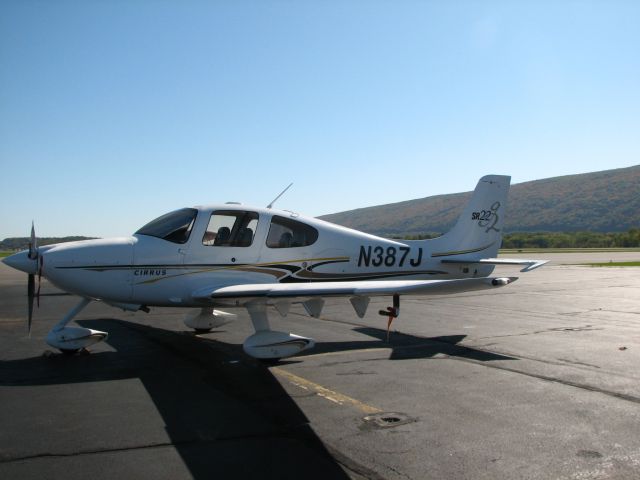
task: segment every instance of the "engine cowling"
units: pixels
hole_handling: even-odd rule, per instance
[[[260,331],[247,338],[243,344],[243,350],[249,355],[255,358],[262,359],[276,359],[289,357],[311,348],[316,344],[313,339],[289,333],[274,331]]]

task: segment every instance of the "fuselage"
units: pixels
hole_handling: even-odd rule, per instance
[[[191,294],[200,289],[244,284],[404,279],[450,279],[489,275],[494,267],[442,263],[441,259],[449,255],[459,255],[464,252],[450,251],[437,239],[430,241],[399,241],[386,239],[287,211],[249,207],[238,204],[223,204],[182,209],[165,215],[151,222],[129,237],[64,243],[40,248],[41,274],[60,288],[72,293],[113,303],[152,306],[199,306]],[[24,259],[26,251],[14,256],[6,263],[34,274],[34,267]]]

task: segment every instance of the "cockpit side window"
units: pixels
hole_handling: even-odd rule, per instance
[[[302,247],[314,244],[318,237],[318,231],[314,228],[308,225],[298,221],[283,217],[274,215],[272,219],[266,243],[267,247],[272,248],[285,248]]]
[[[197,210],[192,208],[184,208],[166,214],[150,222],[137,231],[136,234],[151,236],[163,239],[175,243],[182,244],[187,243],[197,215]]]
[[[247,247],[252,244],[258,221],[258,214],[255,212],[228,210],[230,211],[221,210],[213,212],[202,240],[203,245],[208,246],[218,246]]]

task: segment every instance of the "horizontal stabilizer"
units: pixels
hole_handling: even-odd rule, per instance
[[[520,272],[528,272],[544,265],[550,261],[548,260],[513,259],[486,258],[488,259],[467,260],[461,259],[445,259],[441,261],[442,263],[459,264],[481,264],[504,265],[522,265],[526,266]]]

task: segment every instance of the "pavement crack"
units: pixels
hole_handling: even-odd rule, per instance
[[[489,368],[506,371],[531,377],[576,388],[606,395],[633,403],[640,404],[640,397],[610,390],[586,384],[545,375],[528,372],[519,369],[501,365],[495,364],[458,355],[445,354],[448,359],[461,361],[483,366]],[[566,366],[566,364],[525,357],[509,354],[511,358],[521,358],[538,362]],[[493,353],[497,353],[490,351],[481,349],[476,346],[465,346],[454,344],[455,347],[475,349],[482,352]],[[441,343],[452,345],[448,342],[433,339],[432,342]],[[579,366],[579,362],[569,362],[571,363]]]
[[[414,480],[410,476],[389,465],[384,465],[384,466],[398,475],[399,475],[410,480]]]
[[[499,338],[505,338],[523,336],[536,335],[544,333],[561,332],[577,332],[588,331],[605,330],[601,327],[595,327],[592,325],[585,325],[583,326],[576,326],[556,327],[528,332],[510,334],[500,335],[495,335],[482,337],[478,337],[477,336],[478,340]]]
[[[54,453],[48,452],[0,459],[0,464],[6,464],[10,463],[37,459],[46,458],[60,458],[109,453],[113,453],[168,447],[195,443],[198,441],[192,440],[189,441],[171,443],[171,442],[149,444],[115,448],[93,449],[80,450],[76,452],[67,453],[63,452]]]
[[[325,447],[331,456],[346,470],[350,477],[356,479],[363,478],[369,480],[386,480],[382,476],[373,470],[357,462],[349,457],[332,445],[328,443],[325,443]]]
[[[578,366],[582,366],[592,368],[601,369],[601,367],[597,365],[568,359],[560,358],[558,358],[558,361],[562,363],[556,363],[560,365],[565,364],[569,364]]]
[[[175,448],[186,447],[194,445],[208,445],[229,442],[233,442],[257,439],[262,439],[291,438],[290,432],[283,431],[264,434],[234,436],[222,437],[214,439],[193,439],[170,442],[162,442],[140,445],[135,445],[123,447],[95,449],[83,449],[73,452],[46,452],[29,455],[18,456],[9,458],[0,458],[0,464],[8,464],[18,462],[48,458],[64,458],[80,456],[105,454],[173,447]]]
[[[623,400],[638,404],[640,404],[640,397],[632,395],[609,390],[586,384],[535,373],[525,371],[505,366],[485,363],[471,359],[451,356],[450,359],[471,363],[498,370],[506,371],[559,384],[606,395]]]

